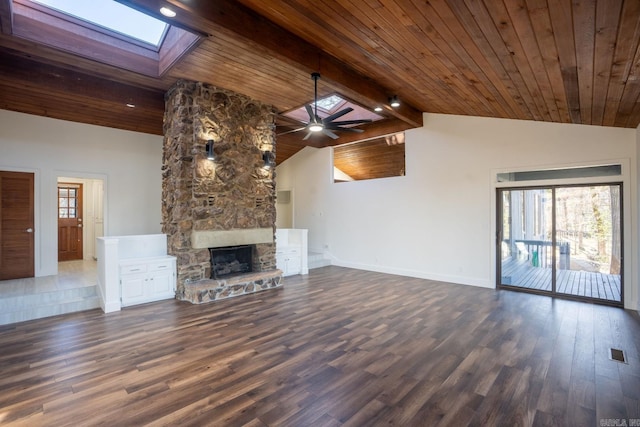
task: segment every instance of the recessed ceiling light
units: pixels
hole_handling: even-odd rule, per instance
[[[131,103],[127,103],[126,106],[130,108],[135,108],[135,104]]]
[[[176,16],[176,12],[166,7],[162,7],[160,10],[160,11],[163,15],[167,17],[172,18]]]

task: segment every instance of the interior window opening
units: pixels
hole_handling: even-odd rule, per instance
[[[334,147],[333,154],[334,182],[344,182],[401,176],[405,176],[405,134],[403,132],[387,136],[343,145]]]

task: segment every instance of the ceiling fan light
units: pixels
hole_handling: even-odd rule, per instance
[[[167,17],[172,18],[176,16],[176,12],[171,9],[166,7],[161,7],[160,10],[161,14]]]
[[[311,132],[319,132],[323,130],[324,128],[325,127],[321,124],[317,123],[313,123],[309,125],[308,130]]]

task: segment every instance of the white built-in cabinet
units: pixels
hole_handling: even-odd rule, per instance
[[[302,270],[302,262],[301,251],[299,247],[285,247],[277,249],[276,258],[277,268],[283,271],[283,276],[287,276],[300,274]]]
[[[123,306],[127,306],[166,299],[175,298],[176,282],[176,257],[167,255],[167,237],[163,234],[117,236],[97,238],[98,272],[98,289],[102,307],[105,312],[117,311]]]
[[[276,264],[277,268],[283,271],[283,276],[289,276],[299,274],[308,274],[307,232],[309,231],[305,229],[276,229]]]
[[[176,285],[176,258],[172,256],[159,257],[142,259],[138,258],[123,260],[119,263],[121,298],[121,302],[122,306],[127,306],[166,299],[174,298]]]

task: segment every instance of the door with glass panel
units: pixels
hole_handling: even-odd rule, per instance
[[[500,263],[500,281],[499,285],[534,290],[540,292],[551,292],[553,283],[552,277],[553,263],[553,231],[552,204],[553,190],[549,188],[536,188],[534,189],[509,189],[499,190],[501,205],[502,220],[499,225],[501,234],[499,245]]]
[[[58,183],[58,261],[62,261],[79,260],[83,259],[83,238],[82,229],[83,225],[82,204],[82,184],[66,183]]]
[[[526,188],[498,189],[498,286],[544,294],[561,295],[573,298],[595,300],[621,306],[623,301],[622,270],[622,223],[621,184],[555,186],[543,188]]]

